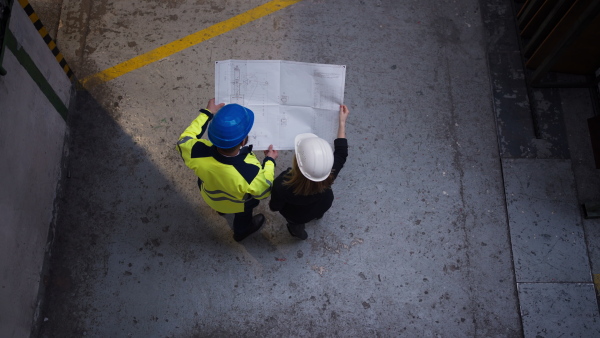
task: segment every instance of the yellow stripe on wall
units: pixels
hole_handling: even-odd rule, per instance
[[[32,13],[29,17],[31,21],[31,22],[35,22],[39,20],[39,18],[36,13]]]
[[[262,5],[224,21],[165,45],[161,46],[150,51],[95,74],[89,76],[81,80],[80,83],[84,88],[90,88],[98,84],[109,81],[134,70],[142,67],[193,46],[244,25],[301,1],[303,0],[273,0]]]

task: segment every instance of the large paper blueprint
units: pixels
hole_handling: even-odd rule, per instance
[[[339,106],[343,103],[345,82],[345,66],[269,60],[226,60],[215,62],[215,99],[217,103],[237,103],[251,109],[255,114],[255,122],[249,137],[249,142],[257,150],[265,150],[272,143],[277,150],[294,150],[294,138],[297,134],[311,132],[326,140],[332,144],[336,136],[339,116]]]

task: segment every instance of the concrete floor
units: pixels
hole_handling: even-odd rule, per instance
[[[47,300],[39,336],[148,337],[296,336],[513,337],[536,332],[523,328],[513,258],[501,155],[504,148],[497,138],[495,106],[488,63],[489,33],[482,18],[480,1],[388,0],[306,0],[80,93],[70,115],[70,176],[62,202],[58,233],[47,282]],[[213,95],[214,62],[226,59],[276,59],[347,65],[345,100],[351,111],[347,133],[350,146],[348,163],[334,187],[336,201],[325,218],[308,225],[309,240],[299,242],[289,236],[281,215],[269,213],[266,200],[257,208],[268,217],[262,231],[237,244],[232,238],[232,217],[221,218],[203,203],[193,173],[184,166],[174,146],[178,136]],[[260,0],[200,1],[62,1],[61,26],[56,32],[60,48],[80,79],[263,4]],[[281,152],[276,174],[291,165],[292,152]],[[597,304],[589,332],[597,332]]]

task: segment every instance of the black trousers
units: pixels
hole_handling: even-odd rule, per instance
[[[295,234],[298,234],[303,233],[301,232],[305,230],[305,223],[295,223],[288,221],[288,225],[291,232]]]
[[[253,209],[259,205],[260,201],[256,199],[252,199],[244,203],[244,211],[239,213],[234,213],[234,218],[233,225],[234,235],[241,236],[245,235],[251,231],[252,227]]]

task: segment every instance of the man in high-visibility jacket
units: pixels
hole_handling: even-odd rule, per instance
[[[181,135],[176,145],[186,165],[196,173],[202,197],[208,205],[220,214],[235,214],[233,223],[234,233],[233,238],[238,242],[260,229],[266,219],[263,214],[252,215],[253,209],[258,206],[259,200],[270,196],[274,176],[275,160],[279,153],[270,146],[266,152],[262,165],[252,151],[252,146],[247,146],[248,136],[254,121],[253,111],[238,104],[216,105],[212,98],[205,109],[201,109],[199,115]],[[200,139],[208,128],[208,140]]]

